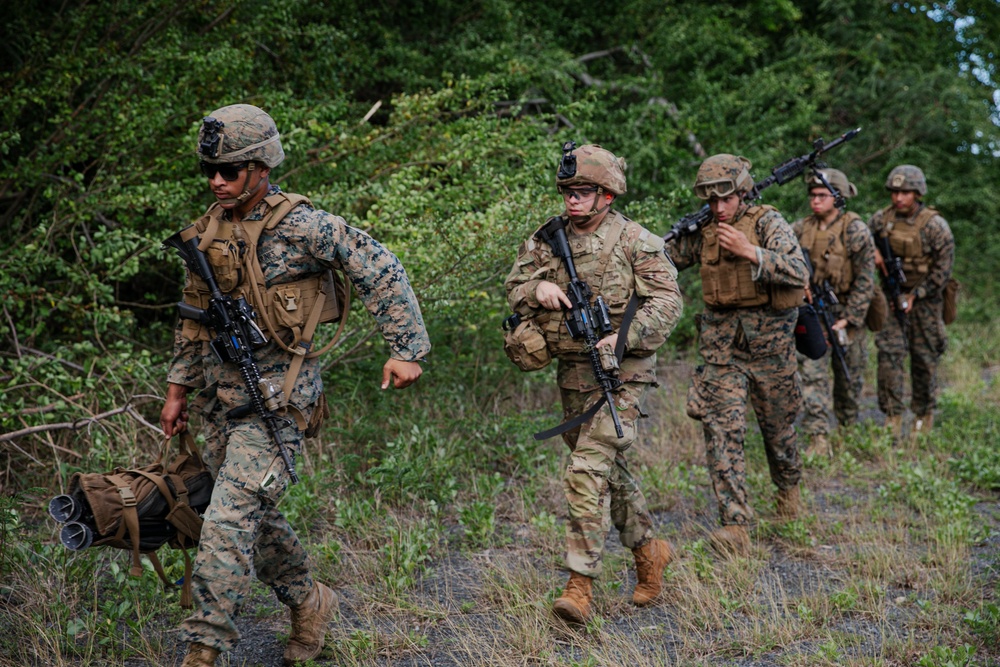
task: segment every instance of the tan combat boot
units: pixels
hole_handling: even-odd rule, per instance
[[[901,439],[902,433],[902,425],[903,415],[898,415],[886,416],[885,424],[892,435],[893,440],[897,442]]]
[[[314,586],[307,597],[299,607],[291,608],[291,632],[288,644],[284,653],[284,665],[292,665],[316,658],[323,649],[327,627],[337,611],[337,598],[335,593],[322,583],[314,582]]]
[[[637,575],[637,583],[633,595],[633,603],[638,606],[646,606],[655,601],[662,591],[662,583],[663,573],[666,565],[674,559],[675,553],[670,543],[664,540],[652,539],[642,546],[632,550],[635,560]]]
[[[749,555],[750,547],[750,539],[748,531],[746,527],[742,525],[727,525],[713,531],[710,535],[710,542],[713,548],[720,554],[724,556],[745,556]]]
[[[216,663],[216,659],[220,653],[219,650],[193,641],[189,646],[188,651],[182,663],[181,667],[214,667]]]
[[[561,597],[553,603],[553,610],[555,614],[567,622],[577,624],[585,624],[590,617],[590,605],[592,598],[592,578],[580,574],[572,572]]]
[[[928,413],[928,414],[916,417],[913,426],[911,433],[911,440],[915,441],[920,434],[929,434],[933,425],[933,413]]]
[[[779,489],[776,498],[776,513],[779,518],[787,520],[792,520],[796,519],[798,515],[800,496],[800,488],[798,484],[787,489]]]
[[[810,435],[810,444],[805,453],[807,456],[818,457],[823,456],[828,457],[832,457],[832,446],[827,435],[820,433]]]

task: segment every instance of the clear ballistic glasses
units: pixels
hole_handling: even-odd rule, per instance
[[[568,187],[558,186],[557,190],[564,198],[580,200],[598,192],[598,187],[572,188]]]

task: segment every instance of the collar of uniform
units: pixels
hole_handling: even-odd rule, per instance
[[[270,207],[265,200],[272,195],[280,193],[281,189],[276,184],[271,184],[266,194],[241,220],[245,222],[249,222],[262,220],[270,211]]]

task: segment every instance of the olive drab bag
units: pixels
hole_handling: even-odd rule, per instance
[[[198,545],[202,524],[202,515],[210,502],[214,481],[188,431],[178,437],[179,451],[168,461],[169,437],[165,440],[156,462],[141,468],[117,468],[107,473],[76,473],[71,477],[67,494],[53,498],[49,505],[49,512],[58,522],[65,522],[59,537],[66,547],[75,550],[96,546],[105,546],[132,551],[131,575],[140,576],[143,571],[140,555],[145,554],[164,583],[169,587],[176,586],[167,578],[155,553],[164,543],[184,551],[185,572],[180,605],[191,608],[191,559],[187,549]]]
[[[945,325],[949,325],[957,319],[957,308],[958,296],[961,289],[961,283],[954,278],[950,278],[946,284],[943,291],[943,321]]]

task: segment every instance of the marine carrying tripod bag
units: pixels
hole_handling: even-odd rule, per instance
[[[75,473],[70,480],[68,494],[52,498],[49,507],[50,514],[58,521],[65,522],[60,537],[65,547],[76,550],[94,546],[108,546],[132,551],[131,575],[142,575],[141,554],[147,555],[161,579],[169,586],[174,586],[166,577],[155,551],[164,544],[184,550],[185,574],[180,604],[185,607],[192,606],[190,587],[191,563],[187,549],[198,544],[202,523],[202,515],[210,502],[214,481],[188,431],[178,437],[180,451],[167,461],[170,438],[164,441],[159,457],[153,464],[140,468],[118,468],[106,473]]]

